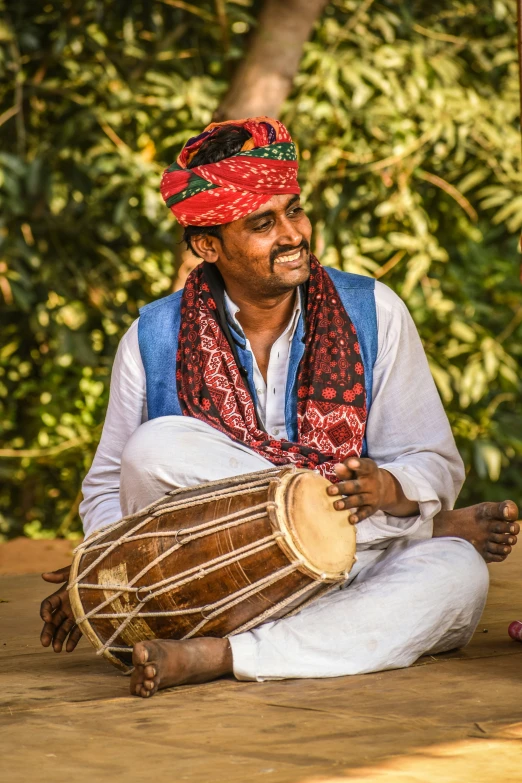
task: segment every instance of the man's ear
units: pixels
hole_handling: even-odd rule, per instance
[[[191,243],[196,254],[205,261],[209,263],[216,263],[219,259],[219,253],[221,249],[221,241],[218,237],[208,234],[202,234],[191,237]]]

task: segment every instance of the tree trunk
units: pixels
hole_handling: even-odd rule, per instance
[[[290,93],[294,78],[298,70],[304,44],[308,39],[315,23],[328,0],[265,0],[249,49],[233,76],[229,90],[214,115],[214,121],[220,121],[265,115],[277,118],[283,103]],[[200,261],[188,249],[181,253],[180,264],[174,282],[174,291],[182,288],[189,273]]]
[[[216,121],[265,115],[277,118],[283,103],[289,94],[298,69],[304,44],[308,39],[315,23],[325,6],[326,0],[265,0],[249,49],[234,75],[229,89],[215,115]]]

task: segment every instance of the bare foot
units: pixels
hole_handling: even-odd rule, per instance
[[[486,502],[462,509],[440,512],[434,519],[434,537],[454,536],[463,538],[471,543],[487,562],[501,562],[509,555],[517,541],[517,536],[520,530],[520,526],[516,521],[518,517],[518,509],[514,501],[508,500],[500,503]]]
[[[216,679],[232,672],[232,655],[229,640],[209,637],[202,637],[185,641],[163,640],[142,641],[133,646],[133,660],[134,670],[131,675],[130,690],[131,694],[146,698],[155,694],[158,689],[192,683],[201,683]]]

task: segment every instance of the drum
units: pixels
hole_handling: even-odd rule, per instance
[[[249,630],[266,621],[285,617],[346,579],[355,559],[355,531],[346,514],[333,509],[334,498],[325,493],[329,482],[317,473],[288,466],[175,490],[143,510],[92,535],[75,550],[68,590],[76,623],[98,651],[119,668],[127,670],[131,662],[132,647],[136,642],[153,638],[186,639],[199,636],[225,637]]]

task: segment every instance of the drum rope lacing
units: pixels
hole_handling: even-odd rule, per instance
[[[171,535],[176,539],[175,543],[151,561],[125,585],[119,585],[116,594],[107,599],[85,616],[76,622],[80,622],[95,613],[126,592],[134,592],[130,588],[158,564],[178,550],[186,543],[208,535],[217,531],[229,529],[253,520],[266,517],[266,510],[272,505],[271,501],[227,515],[191,528],[185,528],[190,533],[181,542],[177,537],[179,531],[172,531]],[[68,588],[70,589],[77,584],[80,589],[85,586],[81,581],[109,554],[119,545],[136,540],[134,535],[125,535],[116,542],[107,543],[106,551],[101,554],[72,581]],[[147,587],[152,590],[164,584],[165,580]],[[138,526],[139,529],[153,518],[149,518]],[[274,533],[271,538],[276,539],[280,534]],[[249,513],[258,510],[262,512],[257,514]],[[98,585],[98,588],[106,589],[104,585]]]
[[[135,515],[124,518],[91,536],[74,550],[74,554],[87,549],[91,552],[108,547],[107,543],[92,545],[94,541],[98,540],[137,517],[141,517],[144,511],[152,512],[142,520],[134,530],[139,529],[160,515],[172,510],[178,510],[190,508],[205,504],[208,500],[221,499],[228,496],[236,497],[241,495],[250,494],[252,489],[261,489],[269,483],[266,481],[257,481],[244,485],[243,489],[234,491],[232,487],[200,495],[196,498],[183,502],[176,502],[169,504],[162,499],[161,505],[157,503]],[[159,531],[156,533],[142,534],[142,538],[153,537],[161,537],[175,534],[170,532]],[[125,533],[123,537],[113,542],[115,549],[124,540],[136,540],[138,536],[128,537]],[[91,568],[98,564],[99,560],[95,563],[91,564]],[[108,551],[102,554],[101,559],[107,555]],[[84,578],[81,576],[76,579]],[[214,520],[214,524],[218,521]]]
[[[195,506],[205,504],[207,500],[222,499],[228,496],[237,496],[250,493],[253,488],[263,488],[270,483],[270,476],[266,479],[254,481],[245,484],[241,490],[230,487],[200,495],[188,501],[180,503],[166,504],[163,498],[159,503],[152,504],[137,515],[126,517],[116,522],[91,536],[74,550],[74,554],[87,550],[91,551],[103,550],[100,556],[96,559],[68,585],[68,590],[75,586],[109,554],[124,542],[136,540],[137,537],[130,532],[124,534],[121,538],[111,542],[107,542],[93,546],[93,542],[106,536],[125,524],[127,524],[135,518],[140,518],[145,511],[151,512],[161,508],[161,513],[171,510],[176,510],[195,507]],[[150,512],[132,531],[139,530],[159,515]],[[217,525],[224,517],[204,524],[209,525]],[[164,535],[176,535],[179,531],[170,532]],[[265,473],[274,474],[271,469]],[[172,494],[181,491],[175,489]],[[212,486],[210,484],[200,486]],[[234,512],[239,515],[242,512]],[[250,511],[254,509],[244,509]]]
[[[296,564],[291,564],[253,584],[241,589],[217,602],[202,607],[189,609],[185,611],[175,610],[162,613],[160,616],[176,616],[180,614],[190,614],[201,613],[204,618],[189,632],[182,637],[183,640],[190,638],[196,634],[209,621],[236,605],[245,598],[247,598],[268,587],[297,568]],[[144,599],[127,615],[125,619],[106,642],[97,652],[100,656],[122,632],[135,617],[140,616],[140,612],[148,599]],[[210,610],[208,616],[204,615],[204,610]]]
[[[181,573],[150,586],[132,587],[126,587],[122,585],[99,584],[95,585],[89,584],[78,586],[90,589],[116,590],[119,594],[108,599],[104,604],[111,603],[124,592],[135,592],[138,602],[145,603],[172,589],[180,587],[189,582],[194,575],[200,578],[221,568],[235,563],[247,556],[258,553],[272,545],[276,536],[272,535],[238,549],[231,553],[227,553],[207,562],[202,566],[196,566]],[[99,609],[104,608],[101,604],[76,621],[81,622],[96,614],[97,619],[115,619],[128,616],[126,612],[100,614]],[[188,610],[177,610],[154,613],[141,613],[138,617],[175,615],[193,612]],[[139,592],[150,590],[148,595],[141,598]]]

